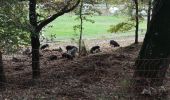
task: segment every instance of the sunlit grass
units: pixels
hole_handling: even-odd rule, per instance
[[[88,22],[84,21],[84,24],[83,37],[88,38],[100,38],[104,36],[107,37],[112,33],[107,32],[108,28],[109,30],[110,25],[116,24],[123,21],[126,21],[128,17],[126,16],[91,16],[93,17],[88,16],[86,17],[95,21],[95,23]],[[56,39],[59,40],[69,39],[73,37],[75,33],[74,29],[73,31],[73,26],[79,24],[79,21],[74,19],[78,16],[72,15],[67,15],[69,14],[65,15],[64,15],[58,18],[49,25],[47,26],[53,26],[51,27],[46,27],[43,32],[44,35],[48,37],[53,34],[53,35],[55,34],[56,35]],[[119,35],[127,35],[134,34],[134,32],[128,32],[124,33],[119,33]],[[146,23],[145,21],[140,24],[140,28],[145,29]],[[78,30],[76,33],[78,34]]]

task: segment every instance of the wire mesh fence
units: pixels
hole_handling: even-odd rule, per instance
[[[73,99],[104,100],[169,100],[169,93],[168,93],[170,85],[170,69],[167,69],[166,72],[158,68],[153,67],[161,64],[159,63],[169,58],[149,59],[137,59],[143,62],[139,64],[144,69],[137,70],[137,72],[144,73],[166,73],[166,77],[134,77],[135,69],[136,68],[135,63],[141,44],[137,45],[133,45],[126,47],[101,49],[104,51],[96,54],[90,54],[84,57],[77,57],[73,60],[68,60],[61,57],[61,53],[57,51],[47,50],[41,50],[43,56],[40,56],[40,69],[41,75],[40,79],[32,80],[32,63],[31,56],[26,55],[18,54],[3,56],[4,71],[7,79],[6,85],[6,89],[3,91],[1,91],[0,98],[3,99],[49,99],[54,100],[59,99],[68,100]],[[163,85],[155,87],[150,81],[154,79],[158,78],[163,80]],[[137,80],[142,80],[140,81],[144,83],[140,86],[134,87],[136,86],[132,83]],[[49,60],[50,55],[55,55],[59,56],[57,60]],[[141,87],[142,88],[141,92],[136,89]]]

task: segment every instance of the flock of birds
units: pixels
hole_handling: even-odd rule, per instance
[[[68,45],[65,47],[66,51],[67,52],[63,52],[62,48],[60,47],[57,49],[52,49],[55,51],[61,52],[62,58],[66,58],[71,60],[76,57],[76,55],[79,51],[77,47],[72,45]],[[101,46],[94,46],[90,49],[90,53],[92,54],[96,53],[101,52],[100,47]],[[114,40],[110,40],[110,46],[115,47],[120,47],[120,45]],[[30,49],[28,47],[24,52],[23,50],[23,54],[27,55],[31,55],[32,53]],[[40,49],[41,50],[46,50],[44,49],[49,48],[49,44],[45,44],[41,46]],[[49,58],[49,60],[55,60],[59,58],[55,55],[51,55]]]

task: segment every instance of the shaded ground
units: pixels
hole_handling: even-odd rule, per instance
[[[138,54],[141,44],[137,45],[133,45],[112,49],[110,48],[101,53],[90,55],[83,57],[77,58],[73,60],[60,59],[52,61],[49,61],[48,58],[50,54],[54,54],[60,56],[60,53],[53,51],[43,51],[43,55],[41,58],[41,79],[37,80],[31,80],[31,59],[27,57],[22,57],[20,61],[14,62],[8,60],[4,62],[5,66],[5,70],[7,77],[8,82],[6,91],[5,91],[0,94],[0,98],[17,99],[28,99],[28,100],[32,99],[45,98],[51,100],[78,100],[82,99],[93,100],[168,100],[170,99],[165,99],[158,97],[152,97],[144,96],[146,97],[141,96],[140,98],[132,92],[132,88],[130,85],[130,81],[132,78],[134,66],[134,62]],[[166,87],[170,83],[167,81]]]

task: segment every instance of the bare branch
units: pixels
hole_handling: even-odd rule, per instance
[[[78,0],[76,3],[76,4],[69,8],[68,7],[70,3],[71,2],[67,2],[67,6],[66,4],[60,11],[55,14],[44,20],[39,24],[37,28],[39,29],[36,31],[41,31],[42,28],[54,20],[58,17],[73,10],[79,5],[80,1],[81,0]]]

